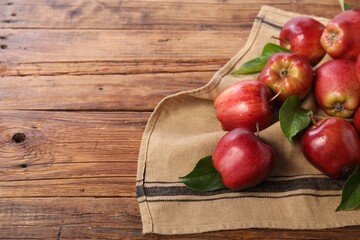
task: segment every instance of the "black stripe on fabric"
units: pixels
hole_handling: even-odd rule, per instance
[[[268,176],[271,178],[289,178],[296,177],[313,176],[324,176],[324,174],[320,173],[318,174],[305,174],[287,175],[280,175]],[[182,183],[182,181],[144,181],[145,184],[175,184]],[[135,182],[143,182],[143,180],[138,180]]]
[[[319,197],[338,197],[342,195],[340,194],[317,194],[303,193],[299,193],[297,194],[291,194],[279,196],[255,196],[251,195],[233,196],[222,197],[207,199],[155,199],[151,200],[151,199],[142,200],[138,202],[139,204],[145,202],[202,202],[213,201],[231,199],[252,198],[263,199],[265,198],[270,199],[274,199],[285,198],[302,196]]]
[[[345,180],[336,180],[329,178],[302,178],[298,179],[279,181],[273,181],[267,180],[256,186],[251,188],[246,189],[241,191],[243,193],[278,193],[291,191],[305,189],[322,191],[333,190],[341,190]],[[137,196],[142,197],[146,195],[148,197],[171,196],[210,196],[234,192],[231,190],[220,190],[208,192],[201,192],[192,190],[185,186],[173,186],[169,187],[167,186],[163,187],[159,186],[151,187],[137,186]]]
[[[136,192],[137,198],[139,198],[145,196],[145,188],[142,184],[142,186],[136,186]]]
[[[263,17],[256,17],[256,19],[260,21],[260,22],[272,27],[276,29],[281,30],[282,28],[282,26],[276,24],[264,19]]]

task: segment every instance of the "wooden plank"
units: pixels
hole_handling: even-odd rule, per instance
[[[150,59],[153,57],[149,55],[149,59],[136,59],[136,54],[128,59],[113,61],[108,60],[104,61],[96,61],[92,60],[86,61],[73,61],[69,60],[65,62],[45,62],[11,63],[0,63],[0,76],[26,76],[33,75],[37,76],[42,75],[48,76],[67,75],[110,75],[141,74],[152,73],[156,74],[165,73],[200,72],[217,71],[230,59],[227,57],[217,57],[215,55],[208,59],[204,58],[174,59],[170,58],[166,59]],[[234,49],[235,52],[241,49]]]
[[[23,8],[25,13],[34,14],[38,11],[49,13],[49,19],[41,19],[45,14],[37,14],[40,18],[33,16],[26,16],[26,19],[34,19],[55,29],[13,29],[3,29],[0,40],[2,59],[0,63],[0,76],[47,75],[71,74],[76,75],[101,74],[127,74],[173,72],[198,71],[213,71],[218,69],[243,46],[246,40],[256,13],[246,17],[247,9],[245,3],[204,4],[200,2],[183,2],[194,14],[186,12],[182,18],[186,19],[190,16],[200,17],[206,15],[201,11],[195,11],[192,4],[196,4],[202,7],[210,6],[219,9],[228,7],[234,11],[240,16],[246,18],[249,23],[232,29],[214,28],[198,31],[193,28],[182,30],[175,30],[178,23],[170,24],[173,29],[139,30],[131,26],[130,28],[135,30],[66,29],[62,27],[51,26],[51,22],[62,23],[49,9],[41,9],[46,6],[63,15],[65,7],[73,8],[74,1],[69,1],[63,5],[49,1],[41,2],[15,1],[11,6],[3,2],[4,11],[14,13],[10,10],[6,10],[7,7],[19,7],[19,11]],[[309,3],[303,5],[310,8],[305,13],[323,16],[328,13],[334,14],[338,13],[338,2],[319,1],[314,6]],[[150,2],[125,1],[120,4],[145,4],[156,7],[157,2]],[[164,5],[162,15],[171,12],[169,2],[159,2]],[[297,9],[301,3],[281,3]],[[260,6],[260,2],[249,5],[257,11]],[[152,13],[158,8],[149,8],[144,6],[142,9]],[[49,4],[61,5],[60,10],[54,10]],[[163,16],[162,24],[169,23],[168,16]],[[107,26],[117,26],[117,24],[102,20]],[[85,4],[99,4],[99,2],[86,1]],[[112,14],[105,14],[111,19],[116,19]],[[237,19],[231,18],[230,23],[237,23]],[[229,16],[229,14],[216,14],[213,16]],[[92,21],[82,21],[90,26]],[[197,23],[197,20],[191,20],[190,23]],[[133,5],[130,9],[138,9]],[[174,17],[179,14],[170,14]],[[114,4],[110,2],[103,5]],[[325,6],[328,11],[323,11]],[[129,12],[126,7],[124,12]],[[176,11],[183,8],[180,6]],[[90,16],[96,14],[91,12]],[[8,23],[13,26],[15,23]],[[145,25],[137,23],[141,26]]]
[[[32,180],[51,179],[65,179],[75,177],[89,178],[94,177],[122,177],[135,176],[137,163],[135,160],[130,162],[93,162],[71,163],[63,163],[55,164],[53,163],[35,164],[31,166],[22,164],[17,166],[14,163],[7,167],[2,167],[6,164],[2,164],[0,172],[1,174],[0,181]]]
[[[28,75],[87,74],[128,74],[141,73],[172,72],[205,71],[217,69],[236,53],[244,44],[248,36],[248,31],[192,31],[170,30],[64,30],[60,29],[54,30],[35,29],[17,30],[4,29],[1,33],[0,45],[4,46],[0,50],[2,57],[0,63],[0,76],[14,75],[19,76]]]
[[[82,61],[120,61],[135,58],[139,60],[160,59],[200,59],[204,58],[211,59],[213,55],[218,58],[231,57],[234,53],[234,49],[238,49],[242,42],[247,39],[248,32],[240,31],[199,31],[191,30],[187,31],[177,30],[87,30],[37,29],[23,29],[19,30],[5,29],[0,32],[7,38],[1,41],[5,46],[1,50],[2,62],[6,63],[53,62]]]
[[[18,29],[14,24],[27,22],[24,20],[6,23],[15,29],[3,29],[0,40],[2,58],[0,62],[0,76],[47,75],[71,74],[76,75],[101,74],[127,74],[173,72],[198,71],[213,71],[218,69],[243,46],[246,40],[255,16],[261,5],[261,2],[247,3],[249,8],[254,8],[254,13],[247,17],[248,10],[244,2],[237,3],[231,2],[220,4],[215,1],[211,4],[205,4],[201,2],[185,2],[176,7],[176,11],[183,9],[182,4],[192,11],[192,15],[185,10],[184,17],[170,12],[171,2],[122,1],[120,5],[133,4],[136,5],[128,8],[124,7],[124,12],[129,13],[129,9],[138,9],[152,13],[158,9],[156,4],[165,4],[161,13],[162,18],[162,26],[171,26],[171,29],[139,30],[135,27],[123,28],[133,30],[102,30],[108,26],[118,26],[118,24],[109,22],[102,18],[95,21],[102,23],[102,29],[64,29],[64,25],[57,29],[51,23],[62,24],[55,14],[63,14],[65,8],[76,8],[78,2],[71,1],[61,4],[49,1],[36,1],[36,3],[28,1],[12,1],[10,5],[6,5],[10,2],[3,2],[3,17],[15,12],[6,8],[16,7],[25,14],[25,19],[34,19],[54,29]],[[177,30],[177,26],[182,26],[177,22],[172,24],[167,14],[190,22],[185,24],[196,24],[202,19],[188,20],[189,16],[199,17],[206,16],[206,12],[222,17],[228,17],[232,14],[214,14],[214,9],[200,11],[196,11],[192,4],[196,4],[202,9],[208,6],[218,9],[229,8],[242,18],[246,18],[247,24],[235,27],[234,29],[210,27],[205,31],[192,28]],[[334,14],[338,12],[338,2],[319,1],[314,6],[310,3],[302,5],[309,8],[303,12],[322,16],[328,13]],[[287,5],[297,10],[301,3],[287,3],[279,1],[279,4]],[[81,1],[83,5],[99,4],[99,2]],[[227,22],[238,24],[238,20],[232,16]],[[118,19],[111,14],[104,14],[110,19]],[[114,4],[110,1],[104,1],[103,6]],[[93,19],[97,12],[92,11],[89,18]],[[82,21],[87,26],[91,26],[91,21]],[[135,20],[139,26],[147,26]],[[146,4],[146,6],[136,8],[140,4]],[[46,15],[50,19],[40,19]],[[215,22],[222,22],[218,18]],[[328,11],[323,11],[325,6]],[[54,4],[58,7],[50,7]],[[42,9],[46,6],[50,9]],[[109,6],[104,9],[113,8]]]
[[[14,77],[6,77],[0,78],[0,109],[14,109],[47,110],[51,109],[60,110],[103,110],[152,111],[162,98],[176,92],[194,89],[204,85],[211,80],[214,72],[187,72],[182,73],[137,74],[125,75],[100,75],[78,76],[63,75],[61,76],[36,76]]]
[[[150,113],[146,112],[85,112],[9,111],[0,111],[1,120],[0,129],[0,181],[51,179],[83,178],[88,177],[120,177],[135,176],[136,170],[138,150],[145,125]]]
[[[118,228],[124,232],[129,228],[140,229],[141,227],[138,208],[135,198],[10,198],[0,199],[0,232],[0,238],[31,238],[29,239],[39,238],[54,239],[64,237],[63,234],[66,235],[65,226],[81,225],[80,230],[85,225],[87,230],[98,227],[109,228],[114,227]],[[67,237],[73,237],[80,236],[76,232],[68,232]],[[113,232],[113,237],[120,233]],[[89,234],[84,235],[80,233],[84,237]]]
[[[240,1],[233,0],[227,1],[214,0],[208,1],[201,0],[171,1],[159,1],[155,0],[139,1],[114,1],[110,0],[92,1],[85,0],[75,1],[68,0],[59,2],[46,0],[34,1],[10,0],[1,2],[0,28],[70,28],[87,29],[91,28],[106,29],[207,29],[235,29],[249,27],[262,5],[269,5],[291,11],[300,12],[306,14],[317,15],[330,18],[340,11],[339,5],[337,0],[321,0],[317,1],[305,0],[300,1],[270,0],[260,1],[258,0],[249,2],[244,0]],[[347,3],[354,6],[360,6],[355,0],[351,0]]]
[[[98,197],[136,197],[135,188],[135,174],[130,177],[112,177],[108,176],[95,178],[91,177],[84,178],[73,176],[67,178],[65,177],[57,179],[42,179],[34,180],[12,181],[0,181],[0,195],[2,198],[27,197]]]
[[[115,29],[187,29],[191,28],[202,29],[208,29],[239,26],[250,23],[248,22],[242,23],[238,21],[233,21],[234,18],[241,16],[240,19],[244,19],[249,14],[253,14],[255,9],[247,14],[245,10],[243,15],[239,14],[240,4],[228,4],[221,8],[216,4],[204,4],[200,2],[180,2],[180,3],[160,1],[88,1],[84,0],[80,1],[65,1],[59,2],[42,0],[34,2],[12,1],[12,5],[4,4],[2,18],[0,18],[0,27],[5,28],[88,28]],[[248,16],[246,20],[251,19]]]
[[[33,239],[37,238],[56,239],[83,239],[87,238],[100,239],[181,239],[281,239],[358,239],[359,228],[353,227],[313,231],[307,230],[298,231],[273,229],[269,230],[265,229],[249,229],[232,231],[172,236],[146,235],[142,235],[141,230],[141,222],[137,202],[135,198],[86,198],[81,197],[77,198],[0,198],[0,222],[5,224],[0,224],[0,238],[13,239]]]

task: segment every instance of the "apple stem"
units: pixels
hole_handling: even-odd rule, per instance
[[[310,112],[309,116],[313,124],[317,127],[319,126],[316,120],[315,121],[315,116],[311,113]]]
[[[284,90],[281,90],[269,100],[271,102],[275,100],[283,91]]]
[[[290,45],[290,42],[286,40],[282,39],[280,39],[280,38],[275,36],[271,36],[271,38],[275,39],[286,44],[286,45]]]

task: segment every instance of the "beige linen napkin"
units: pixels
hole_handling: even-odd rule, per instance
[[[149,120],[143,136],[139,157],[136,187],[143,227],[143,233],[174,234],[196,233],[209,231],[248,228],[318,229],[339,227],[360,224],[360,211],[334,212],[339,203],[343,181],[329,179],[311,166],[302,155],[299,143],[299,139],[295,139],[295,146],[291,145],[283,135],[278,122],[260,132],[260,137],[274,148],[277,156],[275,169],[267,180],[258,186],[239,192],[224,190],[203,193],[190,190],[179,181],[178,177],[183,176],[191,171],[199,159],[212,153],[218,141],[224,134],[216,117],[212,101],[225,87],[245,79],[256,79],[258,75],[250,75],[235,77],[229,73],[244,62],[260,55],[264,45],[269,42],[277,43],[270,36],[278,36],[281,26],[291,18],[299,15],[270,7],[264,5],[257,16],[246,44],[223,68],[218,71],[207,85],[199,89],[179,93],[165,98],[158,105]],[[313,105],[313,100],[310,95],[306,101],[309,106]],[[327,19],[317,18],[320,22],[327,23]]]

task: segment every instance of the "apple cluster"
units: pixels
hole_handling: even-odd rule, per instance
[[[360,162],[360,10],[347,10],[334,17],[326,26],[312,18],[303,16],[294,18],[289,21],[283,26],[278,39],[281,46],[292,51],[272,54],[256,80],[249,80],[241,81],[229,87],[219,94],[214,101],[217,117],[224,131],[229,131],[218,143],[212,157],[212,164],[219,173],[225,186],[234,190],[241,190],[258,184],[268,177],[274,167],[275,159],[275,154],[273,149],[258,138],[254,132],[267,128],[274,123],[276,108],[280,106],[291,96],[297,96],[301,101],[313,91],[318,106],[324,114],[317,122],[315,116],[311,117],[313,124],[302,133],[301,142],[302,151],[307,160],[315,167],[328,176],[336,179],[349,176]],[[326,54],[332,59],[318,66]]]

